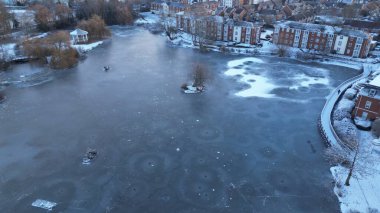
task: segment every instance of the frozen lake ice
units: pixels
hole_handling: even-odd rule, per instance
[[[230,56],[217,53],[202,54],[192,49],[173,48],[167,45],[164,38],[140,29],[115,27],[113,39],[98,47],[73,70],[52,71],[29,64],[17,65],[0,77],[17,81],[22,74],[27,79],[42,70],[43,78],[32,79],[33,84],[22,82],[9,87],[4,92],[8,99],[0,105],[0,200],[1,212],[44,212],[30,205],[37,199],[53,201],[57,203],[52,212],[277,212],[339,212],[338,202],[333,192],[332,178],[327,164],[323,159],[324,146],[317,131],[317,120],[326,97],[334,86],[355,75],[357,71],[331,65],[308,64],[288,59]],[[209,68],[212,78],[207,85],[207,92],[196,95],[181,94],[180,85],[189,80],[189,74],[196,63],[203,63]],[[97,157],[88,165],[82,165],[82,159],[88,148],[97,149]],[[107,73],[101,69],[108,64],[112,69]],[[247,93],[251,86],[256,90]]]

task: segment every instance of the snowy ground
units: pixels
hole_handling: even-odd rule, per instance
[[[228,76],[232,76],[237,77],[239,82],[243,83],[249,87],[236,93],[237,96],[246,97],[251,97],[274,98],[278,96],[272,92],[276,89],[285,88],[291,92],[296,92],[301,89],[305,90],[306,89],[313,85],[323,85],[329,88],[330,82],[326,70],[321,68],[316,68],[315,70],[319,75],[308,75],[302,72],[294,72],[286,74],[280,71],[277,75],[280,74],[283,79],[273,76],[273,73],[268,73],[267,70],[259,67],[256,65],[267,63],[260,59],[252,57],[229,61],[227,65],[228,69],[224,74]],[[284,72],[289,72],[289,70],[285,70]]]
[[[103,41],[99,41],[97,42],[96,42],[88,44],[79,44],[73,45],[71,46],[79,51],[83,52],[87,52],[95,48],[103,43]]]
[[[0,43],[0,58],[5,57],[6,59],[10,59],[15,57],[16,55],[15,50],[16,52],[15,47],[16,49],[16,43],[7,43],[9,44],[5,44],[1,45]]]
[[[373,137],[371,132],[360,131],[360,141],[369,154],[366,158],[357,160],[366,162],[360,162],[361,163],[370,164],[366,166],[372,168],[367,172],[370,174],[359,174],[354,171],[354,175],[350,182],[350,186],[345,186],[344,183],[348,173],[348,169],[341,166],[335,166],[330,169],[334,178],[338,184],[335,186],[334,190],[340,202],[341,211],[344,213],[349,212],[376,212],[371,210],[375,210],[380,211],[380,164],[378,164],[378,160],[380,157],[380,147],[372,144]]]
[[[262,32],[260,36],[261,39],[266,39],[266,37],[267,35],[272,36],[273,32],[273,30],[271,29],[265,29],[264,28],[265,32]]]
[[[380,165],[377,163],[380,156],[380,146],[374,145],[373,141],[374,137],[371,132],[358,130],[351,120],[351,113],[355,104],[355,96],[358,91],[354,85],[345,92],[342,98],[339,102],[333,114],[334,124],[334,128],[342,140],[352,140],[351,137],[359,137],[358,140],[360,144],[359,150],[360,150],[353,177],[350,182],[350,186],[345,186],[344,183],[349,171],[348,169],[340,165],[332,167],[330,170],[336,182],[334,190],[341,204],[340,206],[343,213],[350,212],[375,212],[375,210],[380,211],[380,185],[378,184],[380,181]],[[379,65],[371,65],[371,70],[379,70]],[[365,78],[360,81],[364,81],[367,79]]]
[[[158,15],[154,14],[153,14],[150,12],[142,12],[141,14],[140,12],[140,16],[135,22],[135,24],[154,24],[159,22],[160,21],[160,17]]]

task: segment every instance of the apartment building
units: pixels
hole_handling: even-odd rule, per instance
[[[289,46],[297,48],[315,50],[322,52],[338,54],[353,57],[363,58],[367,57],[372,39],[372,36],[368,33],[359,30],[347,29],[325,25],[287,21],[275,25],[273,41],[276,44]]]
[[[210,40],[217,41],[222,41],[239,43],[243,43],[253,45],[260,43],[261,26],[254,24],[250,22],[229,20],[225,21],[222,17],[218,16],[213,16],[198,18],[193,17],[180,14],[177,14],[176,19],[176,26],[181,29],[185,32],[192,34],[200,35]]]

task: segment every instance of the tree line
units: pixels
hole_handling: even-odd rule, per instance
[[[127,3],[116,0],[104,1],[106,0],[87,0],[74,5],[73,3],[68,5],[57,3],[53,3],[49,0],[45,0],[40,3],[31,6],[31,9],[35,11],[35,19],[38,29],[46,32],[55,29],[63,29],[74,26],[79,22],[83,20],[88,20],[95,16],[97,16],[104,20],[106,25],[120,25],[131,24],[135,17],[131,6]]]

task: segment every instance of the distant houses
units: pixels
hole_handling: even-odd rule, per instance
[[[182,3],[176,2],[167,2],[160,0],[156,0],[151,3],[151,11],[155,12],[156,14],[169,15],[175,15],[176,13],[188,11],[190,10],[190,5]]]
[[[313,50],[320,51],[318,52],[333,53],[358,58],[366,58],[369,52],[372,40],[372,36],[368,33],[362,31],[342,28],[325,25],[323,25],[288,21],[276,24],[273,37],[273,43],[297,48]]]

